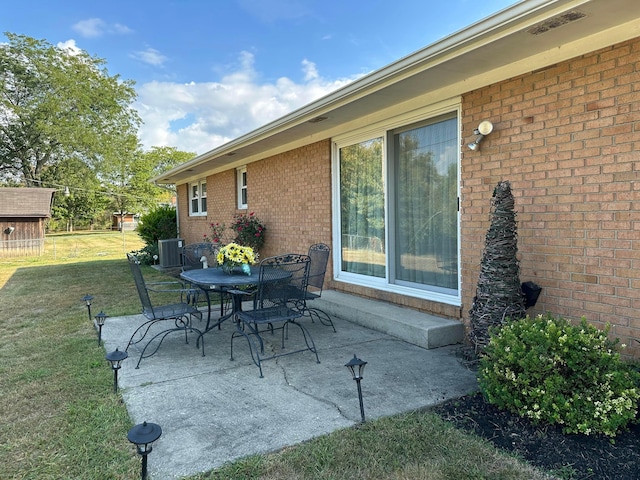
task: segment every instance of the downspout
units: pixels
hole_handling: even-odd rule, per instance
[[[176,214],[177,230],[177,234],[176,238],[180,238],[180,231],[179,212],[179,199],[178,188],[176,185]]]

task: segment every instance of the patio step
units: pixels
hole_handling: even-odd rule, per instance
[[[364,298],[331,290],[324,290],[321,297],[310,302],[310,306],[316,306],[331,315],[385,333],[426,349],[431,349],[463,342],[464,328],[462,321],[444,318],[376,300]]]

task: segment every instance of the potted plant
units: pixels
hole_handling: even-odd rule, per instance
[[[250,266],[256,263],[256,256],[252,248],[248,246],[243,246],[232,242],[220,248],[216,259],[218,264],[223,271],[231,275],[238,268],[247,275],[251,273]]]

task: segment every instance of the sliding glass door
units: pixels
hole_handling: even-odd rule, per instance
[[[411,285],[421,288],[425,286],[435,289],[457,289],[458,175],[458,164],[457,119],[453,117],[414,127],[393,131],[391,135],[392,140],[394,183],[395,253],[394,257],[395,279],[400,284]]]
[[[459,131],[457,114],[453,113],[404,127],[391,129],[355,142],[338,143],[336,151],[337,162],[339,214],[339,267],[338,278],[391,290],[398,289],[406,293],[406,288],[422,291],[419,295],[428,297],[430,292],[440,295],[458,297],[458,197]]]
[[[386,274],[385,230],[385,197],[383,175],[383,147],[384,143],[382,138],[375,138],[366,141],[344,147],[339,150],[340,160],[340,199],[342,270],[346,272],[384,278]]]

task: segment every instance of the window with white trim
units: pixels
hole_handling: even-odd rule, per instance
[[[247,192],[247,171],[246,166],[237,168],[237,197],[238,209],[248,209]]]
[[[200,181],[189,184],[189,214],[192,216],[203,216],[207,214],[207,200],[206,181]]]

